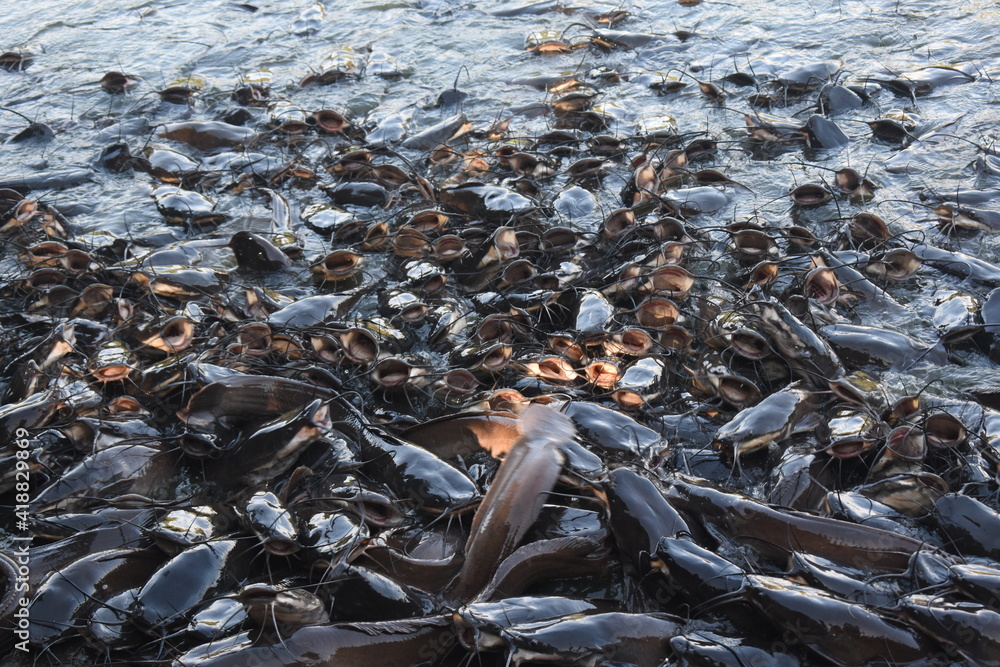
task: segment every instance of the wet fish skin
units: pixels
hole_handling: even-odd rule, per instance
[[[944,66],[930,66],[900,74],[892,79],[871,79],[874,81],[888,87],[895,93],[913,98],[930,94],[943,86],[960,84],[975,81],[976,77],[957,68]]]
[[[245,547],[235,540],[218,540],[191,547],[174,557],[157,570],[142,587],[131,610],[131,615],[144,631],[154,635],[163,635],[191,609],[202,601],[226,590],[246,574],[249,565]]]
[[[571,418],[582,440],[604,452],[606,456],[620,457],[632,461],[636,456],[641,460],[649,460],[655,455],[660,454],[665,445],[664,439],[661,435],[630,416],[621,412],[590,401],[572,401],[566,407],[565,414]]]
[[[649,560],[663,538],[672,538],[692,532],[688,524],[666,499],[657,484],[647,477],[628,467],[623,466],[610,471],[605,489],[611,518],[610,522],[611,530],[620,548],[629,556],[627,561],[641,578],[649,571]]]
[[[38,391],[16,402],[6,403],[0,407],[0,435],[5,443],[13,443],[21,431],[27,432],[44,427],[48,422],[64,405],[64,401],[60,399],[57,393],[53,391]]]
[[[523,436],[511,447],[474,516],[466,551],[465,565],[445,595],[451,601],[464,601],[472,598],[484,588],[502,561],[514,551],[539,514],[547,493],[554,487],[565,458],[558,450],[562,443],[572,439],[576,433],[572,423],[567,417],[547,407],[532,405],[520,414]]]
[[[794,584],[780,578],[755,575],[748,575],[747,597],[779,628],[790,632],[808,648],[823,658],[844,665],[865,665],[877,661],[888,660],[906,664],[920,661],[935,652],[935,644],[924,635],[908,626],[883,617],[864,606],[843,601],[810,587]]]
[[[366,207],[382,206],[388,202],[389,195],[386,189],[376,183],[364,182],[347,182],[325,188],[327,194],[335,204],[342,205],[347,204]]]
[[[824,512],[831,517],[896,533],[909,534],[906,524],[906,519],[902,514],[890,507],[857,492],[829,492],[824,500]]]
[[[248,501],[245,510],[246,519],[251,529],[258,537],[267,552],[280,556],[286,556],[299,550],[298,531],[292,515],[272,491],[256,492]]]
[[[419,445],[446,459],[461,457],[466,458],[480,451],[486,451],[496,458],[505,455],[520,435],[517,418],[513,413],[501,411],[486,411],[482,412],[464,412],[429,420],[405,430],[400,434],[404,439]]]
[[[157,447],[153,447],[143,444],[130,443],[116,445],[100,451],[82,461],[35,495],[31,504],[35,511],[66,510],[90,506],[100,501],[101,497],[108,494],[120,495],[125,492],[147,495],[164,488],[174,473],[173,456]],[[147,442],[148,438],[140,438],[138,442]]]
[[[1000,569],[987,566],[974,564],[956,564],[949,567],[948,580],[970,599],[996,611],[1000,611]]]
[[[768,300],[753,301],[748,304],[747,309],[758,317],[758,326],[769,335],[772,344],[806,380],[814,386],[825,388],[828,381],[836,378],[844,374],[843,366],[831,347],[776,300],[772,298]]]
[[[958,656],[983,667],[994,667],[1000,664],[1000,614],[975,603],[942,601],[934,597],[912,594],[899,598],[896,607],[896,614],[912,623],[918,628],[945,646],[945,652],[951,660]]]
[[[932,322],[938,333],[943,344],[952,345],[969,339],[979,333],[982,328],[982,320],[980,316],[980,301],[971,294],[942,290],[936,293],[935,306],[932,316]]]
[[[287,256],[276,246],[259,235],[246,231],[239,231],[234,234],[230,240],[229,244],[241,268],[254,271],[274,271],[289,267],[290,263]]]
[[[453,630],[450,616],[438,615],[392,622],[350,623],[304,627],[274,643],[255,645],[246,634],[238,635],[234,640],[214,643],[196,648],[179,657],[172,663],[173,667],[243,667],[254,664],[270,667],[296,667],[302,665],[378,665],[382,667],[416,667],[432,665],[453,646]]]
[[[914,244],[911,249],[921,260],[945,272],[975,281],[993,287],[1000,285],[1000,268],[976,257],[956,251],[950,251],[925,244]]]
[[[207,150],[238,145],[246,145],[257,139],[258,135],[253,129],[233,125],[219,121],[186,121],[182,122],[164,124],[157,132],[158,136],[168,139],[184,142],[203,150]]]
[[[78,168],[69,169],[13,176],[6,176],[0,177],[0,189],[8,189],[25,193],[37,190],[57,190],[72,187],[91,180],[94,172],[90,169]]]
[[[248,616],[253,619],[266,635],[283,636],[304,626],[329,624],[330,620],[325,601],[309,591],[300,589],[287,589],[283,590],[267,584],[252,584],[241,591],[237,598],[246,610]],[[256,641],[262,641],[259,636]]]
[[[947,352],[940,346],[930,346],[899,331],[880,327],[845,324],[831,324],[819,328],[818,332],[843,358],[849,355],[861,357],[869,362],[877,362],[899,370],[906,370],[921,362],[926,362],[937,366],[948,362]]]
[[[358,444],[364,463],[362,469],[373,478],[384,482],[401,498],[407,499],[416,510],[432,513],[466,510],[480,497],[478,488],[465,473],[427,450],[394,437],[367,424],[360,415],[353,414],[340,420],[337,426],[351,440]]]
[[[149,532],[156,540],[157,546],[166,553],[174,555],[191,546],[218,538],[228,532],[230,527],[228,518],[210,506],[193,506],[174,509],[159,518]]]
[[[770,650],[749,645],[746,639],[737,640],[731,637],[726,637],[706,631],[680,635],[671,638],[671,646],[676,656],[693,664],[727,666],[734,666],[766,664],[776,667],[798,667],[801,663],[799,659],[788,653],[777,651],[775,647]]]
[[[348,473],[317,475],[311,474],[311,480],[304,485],[303,492],[309,500],[309,507],[324,512],[348,511],[366,524],[383,528],[392,528],[407,523],[407,515],[400,503],[384,487],[374,480]],[[345,461],[352,460],[353,455],[347,447],[347,440],[341,440],[344,446],[337,453],[338,458]]]
[[[907,570],[912,554],[928,548],[924,542],[882,530],[789,510],[781,511],[745,497],[702,486],[678,476],[671,478],[665,492],[667,498],[684,516],[699,517],[709,530],[724,539],[753,539],[759,553],[783,563],[791,551],[803,550],[841,564],[879,572],[901,572]]]
[[[598,576],[605,572],[614,560],[609,551],[593,538],[579,536],[569,536],[551,539],[542,539],[530,542],[518,548],[500,564],[489,583],[475,598],[477,602],[502,599],[523,594],[535,585],[559,579],[571,579],[577,577]]]
[[[502,600],[487,602],[481,601],[467,604],[457,609],[453,617],[459,639],[467,649],[484,650],[500,650],[504,645],[500,637],[503,630],[514,625],[552,621],[574,614],[594,613],[601,608],[593,602],[561,597],[527,597],[506,597]],[[469,641],[470,634],[473,640]]]
[[[238,423],[281,415],[293,409],[302,407],[317,398],[332,399],[337,397],[337,392],[327,388],[282,377],[239,374],[220,378],[208,384],[190,398],[186,407],[178,414],[179,418],[193,428],[208,429],[218,421]]]
[[[660,540],[652,557],[652,566],[664,576],[695,606],[741,590],[746,583],[746,574],[740,567],[687,539],[671,537],[665,537]]]
[[[140,585],[151,576],[162,561],[162,556],[154,551],[143,549],[114,549],[86,555],[46,579],[32,599],[30,607],[32,621],[30,626],[29,641],[33,647],[47,647],[53,642],[75,632],[78,626],[83,622],[89,609],[119,592]]]
[[[848,263],[856,258],[851,257],[851,252],[833,253],[824,251],[819,254],[830,267],[845,290],[858,294],[874,309],[881,309],[889,311],[894,314],[904,316],[910,313],[908,309],[899,303],[885,290],[877,286],[859,271]]]
[[[462,111],[441,121],[437,124],[423,130],[417,134],[409,137],[402,141],[401,145],[405,148],[424,150],[430,150],[458,136],[471,128],[467,117]]]
[[[391,114],[381,120],[376,128],[367,134],[366,140],[370,146],[382,146],[402,142],[407,135],[412,112],[403,110],[397,113]]]
[[[510,662],[515,665],[532,662],[587,666],[599,664],[599,661],[622,662],[640,667],[658,667],[671,652],[668,640],[680,631],[682,619],[665,613],[636,614],[609,612],[564,619],[551,624],[529,624],[512,626],[501,633],[501,637],[508,646]]]
[[[826,490],[834,483],[834,477],[830,471],[825,458],[815,453],[815,448],[808,445],[790,447],[783,452],[781,459],[772,470],[771,479],[771,489],[768,499],[769,504],[781,506],[803,511],[817,510],[826,496]]]
[[[818,423],[813,417],[818,406],[818,396],[801,380],[768,396],[758,403],[741,411],[716,432],[713,445],[724,453],[736,457],[751,453],[776,442],[781,442],[797,430],[801,430],[806,426],[800,422],[808,417],[810,426]]]
[[[463,563],[463,557],[459,550],[450,544],[432,554],[410,555],[395,541],[390,543],[388,538],[379,537],[363,546],[365,558],[378,564],[386,574],[390,574],[395,580],[404,585],[430,593],[436,593],[442,590],[457,574]]]
[[[88,644],[100,651],[106,651],[114,649],[130,649],[142,644],[148,639],[131,622],[128,612],[140,587],[133,587],[125,590],[104,600],[88,617],[84,626],[78,630]]]
[[[928,517],[944,540],[945,549],[953,552],[974,554],[1000,561],[1000,514],[994,509],[970,496],[948,493],[939,497],[935,504],[935,510]]]
[[[847,601],[877,607],[889,607],[895,600],[899,591],[888,591],[877,588],[863,580],[863,573],[859,571],[851,571],[824,560],[803,552],[794,552],[791,556],[788,577],[800,582],[809,584],[821,590],[825,590]]]
[[[337,294],[320,294],[300,299],[282,307],[269,315],[266,321],[272,325],[293,328],[306,328],[342,319],[345,315],[358,301],[367,289],[363,288],[353,292]]]
[[[399,619],[410,619],[425,616],[440,609],[438,598],[400,583],[387,574],[386,575],[353,561],[338,572],[335,579],[329,580],[329,589],[337,601],[334,611],[334,617],[344,617],[358,621],[393,621]]]
[[[54,573],[64,570],[77,560],[90,554],[123,549],[147,549],[153,546],[153,542],[142,524],[120,523],[122,524],[95,527],[77,532],[70,536],[48,544],[32,547],[29,552],[32,563],[29,581],[32,590],[39,590],[40,585]]]
[[[311,562],[311,571],[324,580],[338,580],[345,569],[360,553],[360,548],[369,538],[369,530],[364,523],[343,512],[318,512],[302,521],[301,544],[307,559]]]

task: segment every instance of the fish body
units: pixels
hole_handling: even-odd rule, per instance
[[[714,447],[737,457],[759,450],[773,442],[780,442],[796,432],[816,426],[819,422],[815,412],[818,402],[815,393],[800,381],[768,396],[755,405],[742,410],[715,434]]]

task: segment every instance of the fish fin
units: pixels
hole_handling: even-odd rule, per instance
[[[574,438],[576,433],[574,424],[568,416],[549,407],[539,404],[532,404],[520,413],[520,428],[523,434],[522,439],[528,441],[534,441],[540,444],[548,444],[559,445]]]
[[[820,414],[815,412],[810,412],[793,425],[789,433],[789,435],[806,432],[814,429],[822,423],[822,418]]]
[[[381,636],[391,634],[411,634],[428,627],[444,627],[450,623],[450,618],[445,616],[432,616],[410,619],[405,619],[389,621],[361,622],[354,622],[340,623],[329,627],[333,627],[358,631],[373,636]]]

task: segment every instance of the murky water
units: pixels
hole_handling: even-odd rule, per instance
[[[627,142],[626,159],[609,164],[603,180],[584,197],[565,171],[577,157],[554,157],[555,175],[538,179],[537,203],[551,212],[546,225],[566,225],[586,235],[598,233],[607,215],[622,206],[621,192],[632,174],[631,164],[652,132],[670,131],[689,141],[711,138],[720,148],[695,166],[720,171],[731,181],[719,187],[726,200],[715,212],[692,216],[691,226],[724,249],[728,224],[753,219],[775,230],[801,225],[832,245],[854,212],[878,214],[904,246],[923,241],[1000,263],[1000,242],[989,231],[945,230],[923,200],[955,191],[1000,189],[1000,174],[976,165],[994,147],[1000,125],[1000,10],[994,1],[836,2],[630,3],[614,6],[589,3],[360,2],[158,2],[9,1],[0,14],[0,51],[32,55],[23,71],[0,71],[0,183],[16,186],[26,179],[50,178],[30,196],[56,206],[70,220],[75,237],[93,249],[126,238],[137,248],[164,246],[192,235],[166,222],[153,201],[155,180],[141,172],[112,173],[97,160],[103,148],[124,141],[136,155],[145,149],[168,148],[206,166],[215,153],[157,137],[156,130],[168,122],[233,118],[235,92],[253,83],[269,90],[268,100],[248,108],[242,123],[264,137],[245,150],[311,169],[332,184],[324,168],[363,139],[311,133],[305,141],[289,140],[273,127],[320,109],[333,109],[370,133],[392,114],[408,116],[410,136],[462,110],[480,133],[506,119],[510,126],[501,142],[472,141],[475,147],[507,145],[523,149],[555,125],[552,115],[535,113],[562,94],[524,84],[536,76],[577,77],[606,127],[599,131]],[[800,141],[765,143],[747,141],[747,120],[769,114],[803,122],[815,112],[816,92],[797,98],[771,92],[770,109],[749,103],[758,86],[734,76],[741,72],[759,82],[827,63],[835,81],[870,91],[866,104],[829,115],[849,140],[836,148],[809,148]],[[862,304],[848,311],[853,323],[896,327],[930,344],[938,340],[930,319],[937,293],[951,289],[984,296],[999,284],[966,281],[927,266],[890,292],[906,308],[890,311]],[[1000,384],[1000,372],[981,350],[968,346],[954,350],[955,365],[879,376],[893,394],[904,395],[930,385],[929,393],[950,397],[967,385]],[[307,264],[330,251],[331,241],[305,227],[298,214],[331,200],[318,186],[282,188],[293,209],[292,227],[305,252],[298,270],[266,277],[267,286],[301,297],[314,291]],[[238,230],[271,232],[270,200],[257,192],[232,187],[235,173],[220,168],[216,185],[203,191],[229,219],[210,235],[225,240]],[[833,183],[834,172],[847,166],[865,175],[879,186],[872,201],[857,203],[840,197],[814,208],[792,207],[788,191],[805,182]],[[930,66],[949,66],[968,78],[910,98],[875,83]],[[398,148],[395,160],[441,184],[456,171],[426,166],[427,150]],[[704,281],[731,279],[740,269],[725,255],[691,267]],[[883,117],[913,123],[904,144],[876,138],[869,123]],[[584,46],[560,55],[536,55],[526,48],[550,38]],[[203,265],[235,270],[235,260],[227,250],[201,249]],[[133,83],[123,94],[108,94],[99,83],[108,72],[125,73]],[[0,277],[21,272],[15,248],[0,249]],[[396,214],[378,207],[355,207],[349,211],[367,224]],[[165,102],[158,93],[175,85],[193,91],[184,103]],[[302,84],[337,67],[347,74],[329,85]],[[594,18],[618,9],[628,14],[609,29]],[[19,136],[32,121],[52,132],[31,139]],[[378,304],[374,294],[361,301],[358,314],[372,313]],[[704,95],[698,83],[721,87],[718,100]],[[240,300],[247,283],[239,278],[228,292]],[[1000,195],[976,206],[1000,212]],[[661,95],[669,83],[686,86]]]

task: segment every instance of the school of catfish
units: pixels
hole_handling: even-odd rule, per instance
[[[248,75],[210,103],[192,82],[158,89],[159,104],[189,108],[191,117],[153,124],[147,134],[101,146],[92,170],[145,185],[151,206],[177,234],[95,243],[47,196],[60,188],[62,202],[91,174],[53,171],[0,183],[0,231],[6,260],[0,314],[3,461],[16,461],[15,439],[31,438],[31,622],[26,644],[37,664],[292,665],[515,665],[1000,664],[1000,386],[935,387],[929,368],[1000,361],[1000,268],[969,251],[968,240],[1000,231],[1000,155],[979,146],[964,190],[925,190],[899,210],[924,212],[924,233],[910,233],[875,212],[881,174],[908,167],[954,128],[919,121],[920,98],[993,83],[976,63],[936,65],[897,74],[845,72],[844,62],[804,60],[794,67],[624,73],[600,64],[609,53],[641,50],[658,40],[628,11],[534,3],[501,15],[534,26],[542,15],[560,30],[531,32],[524,51],[545,73],[504,83],[537,90],[537,103],[470,118],[459,85],[370,123],[337,109],[297,107],[297,91],[400,73],[385,53],[338,52],[287,91]],[[804,158],[862,140],[882,148],[882,164],[814,170],[815,180],[790,185],[781,217],[732,204],[753,194],[726,174],[727,155],[798,151]],[[683,95],[739,112],[740,137],[665,116],[628,128],[601,95],[627,77],[664,102]],[[17,562],[7,549],[0,554],[0,618],[6,650],[15,650]],[[265,202],[268,224],[245,229],[217,200]],[[95,85],[111,96],[134,95],[139,79],[111,71]],[[0,56],[9,77],[45,66],[24,50]],[[52,129],[27,120],[9,142],[45,142]],[[870,135],[844,132],[845,114],[869,114]],[[0,493],[14,497],[15,465],[6,466]],[[317,4],[299,18],[304,27],[324,16]]]

